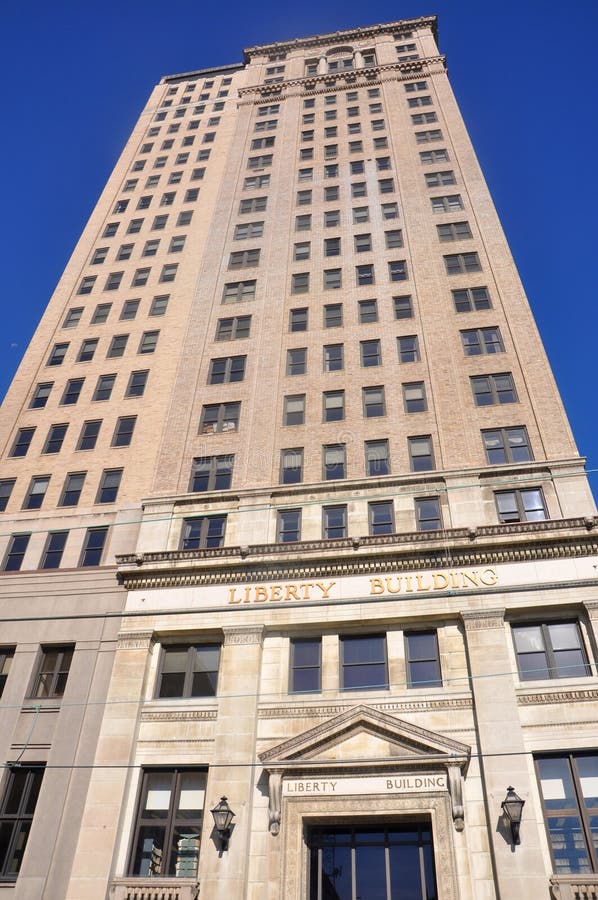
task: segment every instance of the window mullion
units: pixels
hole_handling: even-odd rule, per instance
[[[584,799],[583,792],[577,769],[576,759],[574,755],[570,753],[569,761],[574,787],[576,793],[578,812],[585,839],[589,857],[592,865],[593,872],[598,872],[598,857],[595,846],[592,831],[589,820],[588,811]]]

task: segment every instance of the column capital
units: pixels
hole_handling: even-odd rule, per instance
[[[461,617],[465,627],[469,631],[492,629],[498,629],[503,627],[505,610],[504,608],[495,608],[493,609],[485,609],[461,611]]]
[[[149,650],[154,642],[154,631],[144,631],[142,632],[120,632],[117,637],[117,650],[132,649],[142,649]]]
[[[256,626],[252,625],[249,626],[223,626],[224,638],[224,645],[239,645],[262,644],[265,630],[263,625]]]

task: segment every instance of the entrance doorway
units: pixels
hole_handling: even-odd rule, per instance
[[[437,900],[431,825],[424,822],[412,822],[384,827],[374,825],[329,827],[319,826],[310,828],[307,834],[309,853],[309,900]]]

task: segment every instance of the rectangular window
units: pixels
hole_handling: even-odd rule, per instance
[[[251,316],[242,316],[219,319],[217,325],[215,337],[215,341],[223,341],[248,338],[250,334]]]
[[[486,328],[465,330],[460,332],[464,353],[467,356],[486,354],[492,354],[504,352],[504,347],[499,327]]]
[[[436,226],[437,230],[438,238],[440,242],[449,242],[472,238],[473,236],[468,222],[465,221],[461,222],[449,223]]]
[[[83,307],[79,308],[71,308],[68,312],[63,322],[62,328],[69,328],[74,327],[79,324],[83,311]]]
[[[448,275],[453,275],[472,272],[481,271],[481,266],[477,252],[454,254],[444,256],[445,267]]]
[[[385,635],[340,636],[341,690],[351,690],[388,689],[388,679],[386,655],[386,640]]]
[[[383,385],[382,386],[366,387],[362,388],[363,415],[367,418],[384,416],[386,414],[385,405],[385,394]]]
[[[578,879],[572,887],[572,893],[581,897],[583,889],[578,892],[577,883],[585,882],[583,876],[587,875],[587,882],[593,885],[595,877],[587,873],[598,873],[598,854],[595,837],[598,770],[598,756],[595,751],[586,753],[573,753],[556,756],[536,756],[536,767],[542,795],[544,816],[555,873],[568,881],[567,875],[577,875]]]
[[[85,472],[71,473],[66,475],[62,492],[58,504],[61,507],[73,507],[78,505],[81,494],[84,484],[86,476]]]
[[[293,449],[285,449],[281,451],[280,476],[280,484],[288,484],[301,483],[303,479],[303,448],[295,448]]]
[[[372,245],[371,234],[365,233],[361,234],[354,235],[354,249],[356,253],[364,252],[368,252],[372,250]]]
[[[65,690],[74,650],[72,646],[50,646],[42,647],[42,655],[33,688],[30,696],[34,698],[58,698],[64,695]]]
[[[402,387],[404,408],[406,413],[426,412],[427,408],[427,404],[425,390],[425,386],[423,382],[416,382],[412,383],[404,383]]]
[[[136,397],[143,396],[149,372],[147,369],[142,371],[135,371],[131,373],[125,394],[125,397]]]
[[[335,344],[333,345],[325,345],[323,348],[323,370],[326,372],[339,371],[344,368],[344,348],[343,344]]]
[[[296,348],[287,350],[286,369],[286,375],[299,375],[306,374],[307,368],[307,348]]]
[[[288,426],[305,424],[305,394],[300,395],[288,395],[283,398],[283,425]]]
[[[112,338],[107,354],[106,353],[107,358],[118,358],[123,356],[127,345],[129,334],[117,335]]]
[[[100,375],[92,398],[95,401],[104,401],[109,400],[116,380],[116,375]]]
[[[517,398],[513,378],[511,373],[502,373],[489,375],[475,376],[470,378],[472,388],[474,403],[477,406],[484,406],[517,402]]]
[[[221,516],[204,516],[184,519],[181,540],[180,549],[187,550],[218,548],[223,546],[227,518],[226,514]]]
[[[345,415],[345,393],[343,389],[338,391],[329,391],[323,393],[323,422],[339,421],[343,420]]]
[[[431,124],[437,122],[438,118],[436,113],[432,111],[429,112],[419,113],[411,115],[412,124],[415,125]]]
[[[335,238],[328,238],[324,240],[324,256],[330,257],[331,256],[336,256],[340,255],[341,251],[341,240],[339,236]]]
[[[289,310],[289,332],[302,332],[307,331],[308,325],[308,308],[298,308]]]
[[[156,698],[168,698],[216,697],[220,654],[220,645],[216,643],[203,643],[190,646],[163,646],[157,683]]]
[[[323,507],[323,535],[324,539],[339,539],[347,537],[347,505],[335,505],[333,506],[327,506]]]
[[[363,324],[373,323],[378,321],[378,307],[377,300],[373,299],[374,300],[363,300],[358,302],[359,322]]]
[[[299,232],[309,230],[311,229],[311,217],[311,214],[301,215],[295,217],[295,231]]]
[[[152,331],[148,332],[144,332],[141,338],[138,351],[139,354],[145,354],[154,353],[157,345],[159,335],[159,331]]]
[[[162,283],[171,282],[175,280],[178,268],[178,264],[167,264],[162,267],[161,273],[159,278],[159,282]]]
[[[521,680],[555,679],[587,676],[591,674],[580,631],[579,624],[575,621],[513,625],[512,630],[519,673]]]
[[[402,231],[398,229],[393,230],[385,231],[385,245],[386,249],[394,249],[403,247],[403,238]]]
[[[395,201],[391,203],[385,203],[381,204],[382,219],[386,220],[390,220],[397,219],[399,216],[398,205]]]
[[[248,280],[250,281],[231,282],[224,285],[222,300],[222,304],[251,301],[255,299],[256,287],[256,280]]]
[[[267,196],[262,196],[253,198],[240,201],[239,212],[240,214],[244,214],[262,211],[266,211],[268,198]]]
[[[411,295],[404,295],[402,296],[393,297],[393,301],[394,315],[396,320],[413,318],[413,305]]]
[[[46,364],[49,366],[57,366],[62,365],[68,349],[69,345],[68,343],[60,343],[54,345]]]
[[[304,273],[296,273],[291,276],[291,293],[294,294],[309,292],[309,282],[310,272]]]
[[[54,569],[60,566],[68,535],[68,531],[61,531],[57,532],[49,532],[40,564],[40,569]]]
[[[36,429],[32,427],[30,428],[21,428],[18,432],[9,455],[11,457],[22,457],[26,456]]]
[[[402,363],[418,362],[420,358],[418,338],[416,335],[410,335],[397,338],[399,362]]]
[[[15,768],[8,768],[0,808],[0,832],[2,836],[0,855],[0,881],[15,882],[18,876],[24,856],[44,773],[44,764],[40,763],[31,766],[21,765]]]
[[[231,485],[234,460],[234,455],[222,455],[197,458],[193,459],[189,492],[203,492],[215,490],[224,490],[229,489]]]
[[[197,769],[162,769],[144,769],[139,805],[136,816],[132,853],[129,865],[129,874],[143,878],[156,877],[197,877],[206,788],[207,772]]]
[[[437,636],[436,631],[405,632],[405,652],[408,683],[409,688],[425,688],[442,687],[442,683]]]
[[[369,207],[365,206],[366,207],[354,207],[352,210],[352,218],[353,224],[361,224],[366,223],[370,221],[369,211]]]
[[[262,221],[239,224],[235,226],[233,237],[234,240],[244,240],[244,239],[260,237],[263,235],[264,222]]]
[[[426,497],[417,499],[415,501],[416,527],[418,531],[439,530],[442,528],[442,523],[439,497]]]
[[[380,194],[388,193],[392,193],[394,190],[394,179],[382,179],[378,181],[379,189]]]
[[[11,535],[2,567],[3,571],[19,571],[22,565],[31,535],[31,533],[20,533]]]
[[[93,325],[99,324],[103,324],[107,321],[112,305],[111,303],[104,303],[97,305],[92,316],[91,323]]]
[[[170,295],[160,295],[153,298],[148,315],[155,317],[164,315],[166,311],[170,297]]]
[[[444,148],[430,151],[424,151],[420,152],[420,162],[424,165],[440,162],[445,162],[449,161],[448,151]]]
[[[360,265],[355,267],[356,273],[356,282],[358,286],[362,286],[373,285],[375,282],[374,267],[371,263],[366,265]]]
[[[310,258],[310,253],[311,245],[309,241],[307,242],[299,242],[294,244],[293,251],[293,261],[299,261],[306,260]]]
[[[51,425],[42,453],[47,454],[51,454],[60,452],[62,445],[68,429],[68,424]]]
[[[433,213],[450,212],[462,210],[464,207],[461,195],[456,194],[430,198],[431,206]],[[440,175],[441,173],[435,173]]]
[[[342,285],[342,269],[326,269],[323,273],[323,288],[326,290],[340,289]]]
[[[489,464],[519,463],[533,459],[526,428],[521,426],[488,430],[482,430],[482,437],[487,460]]]
[[[9,673],[14,655],[14,648],[1,647],[0,650],[0,697],[2,696]]]
[[[367,196],[367,187],[366,182],[356,182],[351,184],[351,198],[361,198]]]
[[[117,421],[111,444],[112,447],[122,447],[129,446],[131,443],[136,423],[137,416],[130,416],[126,417],[120,417]]]
[[[421,131],[415,133],[416,143],[420,144],[438,141],[443,139],[442,131],[439,129],[432,129],[430,130]]]
[[[298,206],[305,205],[311,205],[312,201],[312,190],[303,190],[297,192],[296,203]]]
[[[431,436],[426,435],[408,438],[408,447],[411,471],[418,472],[431,470],[435,468]]]
[[[368,506],[369,530],[370,535],[378,535],[391,534],[395,533],[393,501],[389,500],[382,501],[370,502]]]
[[[41,383],[37,385],[29,405],[29,409],[45,408],[53,386],[53,382],[49,383]]]
[[[324,227],[338,227],[340,224],[340,210],[332,210],[324,212]]]
[[[409,108],[423,107],[432,105],[432,100],[431,96],[427,95],[426,96],[411,98],[408,99],[408,104]]]
[[[365,453],[366,475],[375,477],[389,475],[390,473],[389,444],[387,438],[382,440],[370,441],[365,441]]]
[[[323,480],[336,480],[346,478],[346,444],[323,445]]]
[[[104,291],[109,291],[116,290],[120,287],[122,279],[124,272],[118,272],[110,273],[107,278],[104,287]]]
[[[77,446],[77,450],[89,450],[95,448],[102,422],[101,420],[92,420],[84,422],[82,427],[81,432]]]
[[[286,510],[280,510],[277,515],[277,543],[298,542],[301,538],[301,509],[288,509]]]
[[[102,527],[100,528],[91,528],[87,529],[85,538],[79,563],[80,567],[100,566],[108,532],[108,527]]]
[[[16,482],[16,479],[5,479],[0,481],[0,513],[6,510],[12,491]]]
[[[538,488],[529,488],[509,491],[495,491],[495,498],[499,521],[503,523],[547,520],[547,511],[542,490]]]
[[[50,476],[39,476],[33,478],[23,504],[23,509],[28,510],[37,509],[41,508],[50,480]]]
[[[290,644],[290,677],[289,692],[294,693],[320,692],[321,688],[321,647],[322,643],[320,638],[312,639],[291,639]]]
[[[123,469],[108,469],[103,471],[96,499],[96,503],[112,503],[116,501],[123,473]]]
[[[270,186],[270,176],[268,173],[267,175],[251,176],[244,179],[243,190],[252,190]]]
[[[87,339],[82,342],[77,359],[78,362],[83,362],[92,360],[98,345],[98,339]]]
[[[408,279],[408,272],[406,260],[399,260],[397,261],[392,261],[388,262],[389,280],[392,282],[403,281]]]
[[[246,362],[247,356],[231,356],[233,357],[217,358],[211,360],[208,376],[208,384],[219,384],[239,382],[244,380]]]
[[[199,433],[203,434],[220,433],[238,430],[241,406],[241,402],[228,402],[230,403],[213,404],[205,405],[202,410]]]

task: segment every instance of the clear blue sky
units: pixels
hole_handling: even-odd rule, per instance
[[[598,319],[596,296],[598,147],[598,120],[596,116],[596,39],[598,15],[597,0],[577,0],[565,7],[553,0],[425,0],[410,0],[397,4],[376,0],[367,4],[353,0],[248,3],[160,2],[156,0],[31,0],[3,4],[1,45],[3,137],[0,146],[3,209],[0,246],[4,252],[2,290],[3,327],[0,336],[0,398],[5,392],[59,276],[153,84],[164,74],[241,61],[243,47],[270,41],[429,14],[439,15],[440,51],[447,54],[450,77],[518,265],[582,454],[588,457],[588,468],[598,470],[598,406],[595,389]]]

